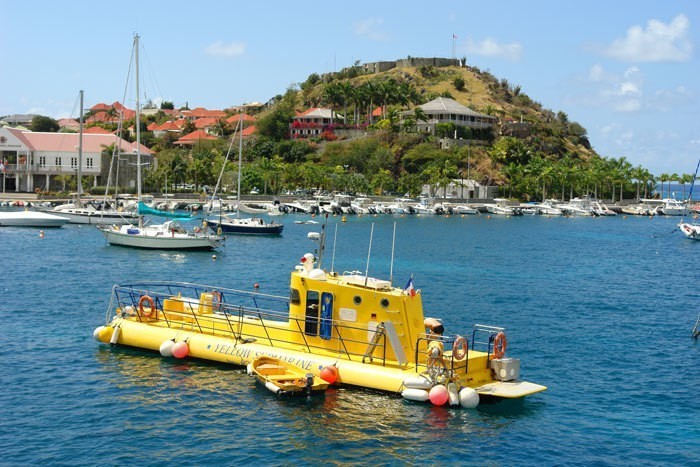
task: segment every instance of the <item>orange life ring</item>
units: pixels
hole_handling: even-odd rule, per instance
[[[138,303],[140,317],[141,316],[146,318],[150,318],[152,314],[156,311],[155,304],[154,300],[148,295],[144,295],[140,297],[139,304]],[[147,301],[149,306],[148,310],[145,309],[144,304]]]
[[[458,336],[453,343],[452,352],[453,357],[457,360],[462,360],[466,357],[468,349],[468,343],[466,337]]]
[[[500,359],[504,356],[506,351],[507,345],[507,341],[505,333],[501,331],[494,337],[493,348],[493,353],[496,359]]]

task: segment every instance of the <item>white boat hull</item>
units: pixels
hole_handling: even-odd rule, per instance
[[[49,228],[61,227],[70,221],[67,218],[46,213],[33,211],[13,211],[11,212],[0,212],[0,226],[7,227],[26,227]]]
[[[48,213],[68,218],[70,223],[77,224],[104,225],[112,224],[123,225],[137,222],[139,218],[138,214],[131,212],[89,210],[76,208],[71,208],[67,209],[54,209]]]
[[[139,227],[131,225],[117,226],[104,226],[100,229],[109,244],[144,249],[192,250],[210,250],[215,249],[223,245],[224,240],[223,236],[200,233],[173,231],[168,230],[168,223],[155,226]]]

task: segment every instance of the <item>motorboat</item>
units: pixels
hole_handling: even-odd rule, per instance
[[[696,223],[682,222],[678,224],[679,230],[688,238],[694,240],[700,240],[700,224]]]
[[[262,356],[277,358],[333,385],[364,388],[398,394],[411,401],[429,401],[436,405],[448,404],[474,408],[482,397],[494,400],[519,398],[545,391],[545,386],[520,379],[520,360],[509,356],[505,328],[478,324],[469,329],[446,334],[440,318],[424,317],[421,289],[415,289],[412,276],[405,287],[394,286],[391,281],[355,271],[343,272],[322,269],[325,231],[319,232],[310,232],[308,237],[319,241],[318,254],[306,253],[292,269],[288,295],[274,295],[202,284],[154,281],[113,285],[106,322],[94,329],[93,335],[100,343],[159,352],[165,358],[193,358],[246,367]]]
[[[609,208],[602,202],[596,200],[592,202],[591,208],[593,215],[598,216],[615,216],[618,214]]]
[[[592,210],[591,200],[588,198],[576,198],[578,197],[570,199],[568,203],[563,203],[558,205],[557,208],[561,210],[565,215],[574,217],[579,216],[593,216],[594,214]]]
[[[310,396],[314,394],[324,394],[329,385],[329,383],[300,367],[282,359],[268,356],[261,356],[254,359],[248,369],[248,373],[255,377],[257,381],[270,391],[277,395],[305,395]]]
[[[490,214],[499,215],[511,216],[522,215],[522,211],[518,208],[512,207],[507,205],[507,200],[503,199],[494,199],[495,203],[486,204],[485,206],[487,210]]]
[[[25,227],[48,228],[54,228],[61,227],[70,221],[68,218],[43,212],[26,210],[20,211],[0,211],[0,227]]]

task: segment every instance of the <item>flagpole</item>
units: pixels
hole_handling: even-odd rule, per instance
[[[455,56],[455,42],[456,36],[457,35],[453,34],[452,39],[452,57],[454,60]]]

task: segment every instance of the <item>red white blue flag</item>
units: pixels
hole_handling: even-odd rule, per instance
[[[408,295],[409,295],[413,298],[416,294],[416,289],[415,291],[413,280],[413,276],[411,276],[408,281],[404,289],[404,292]]]

